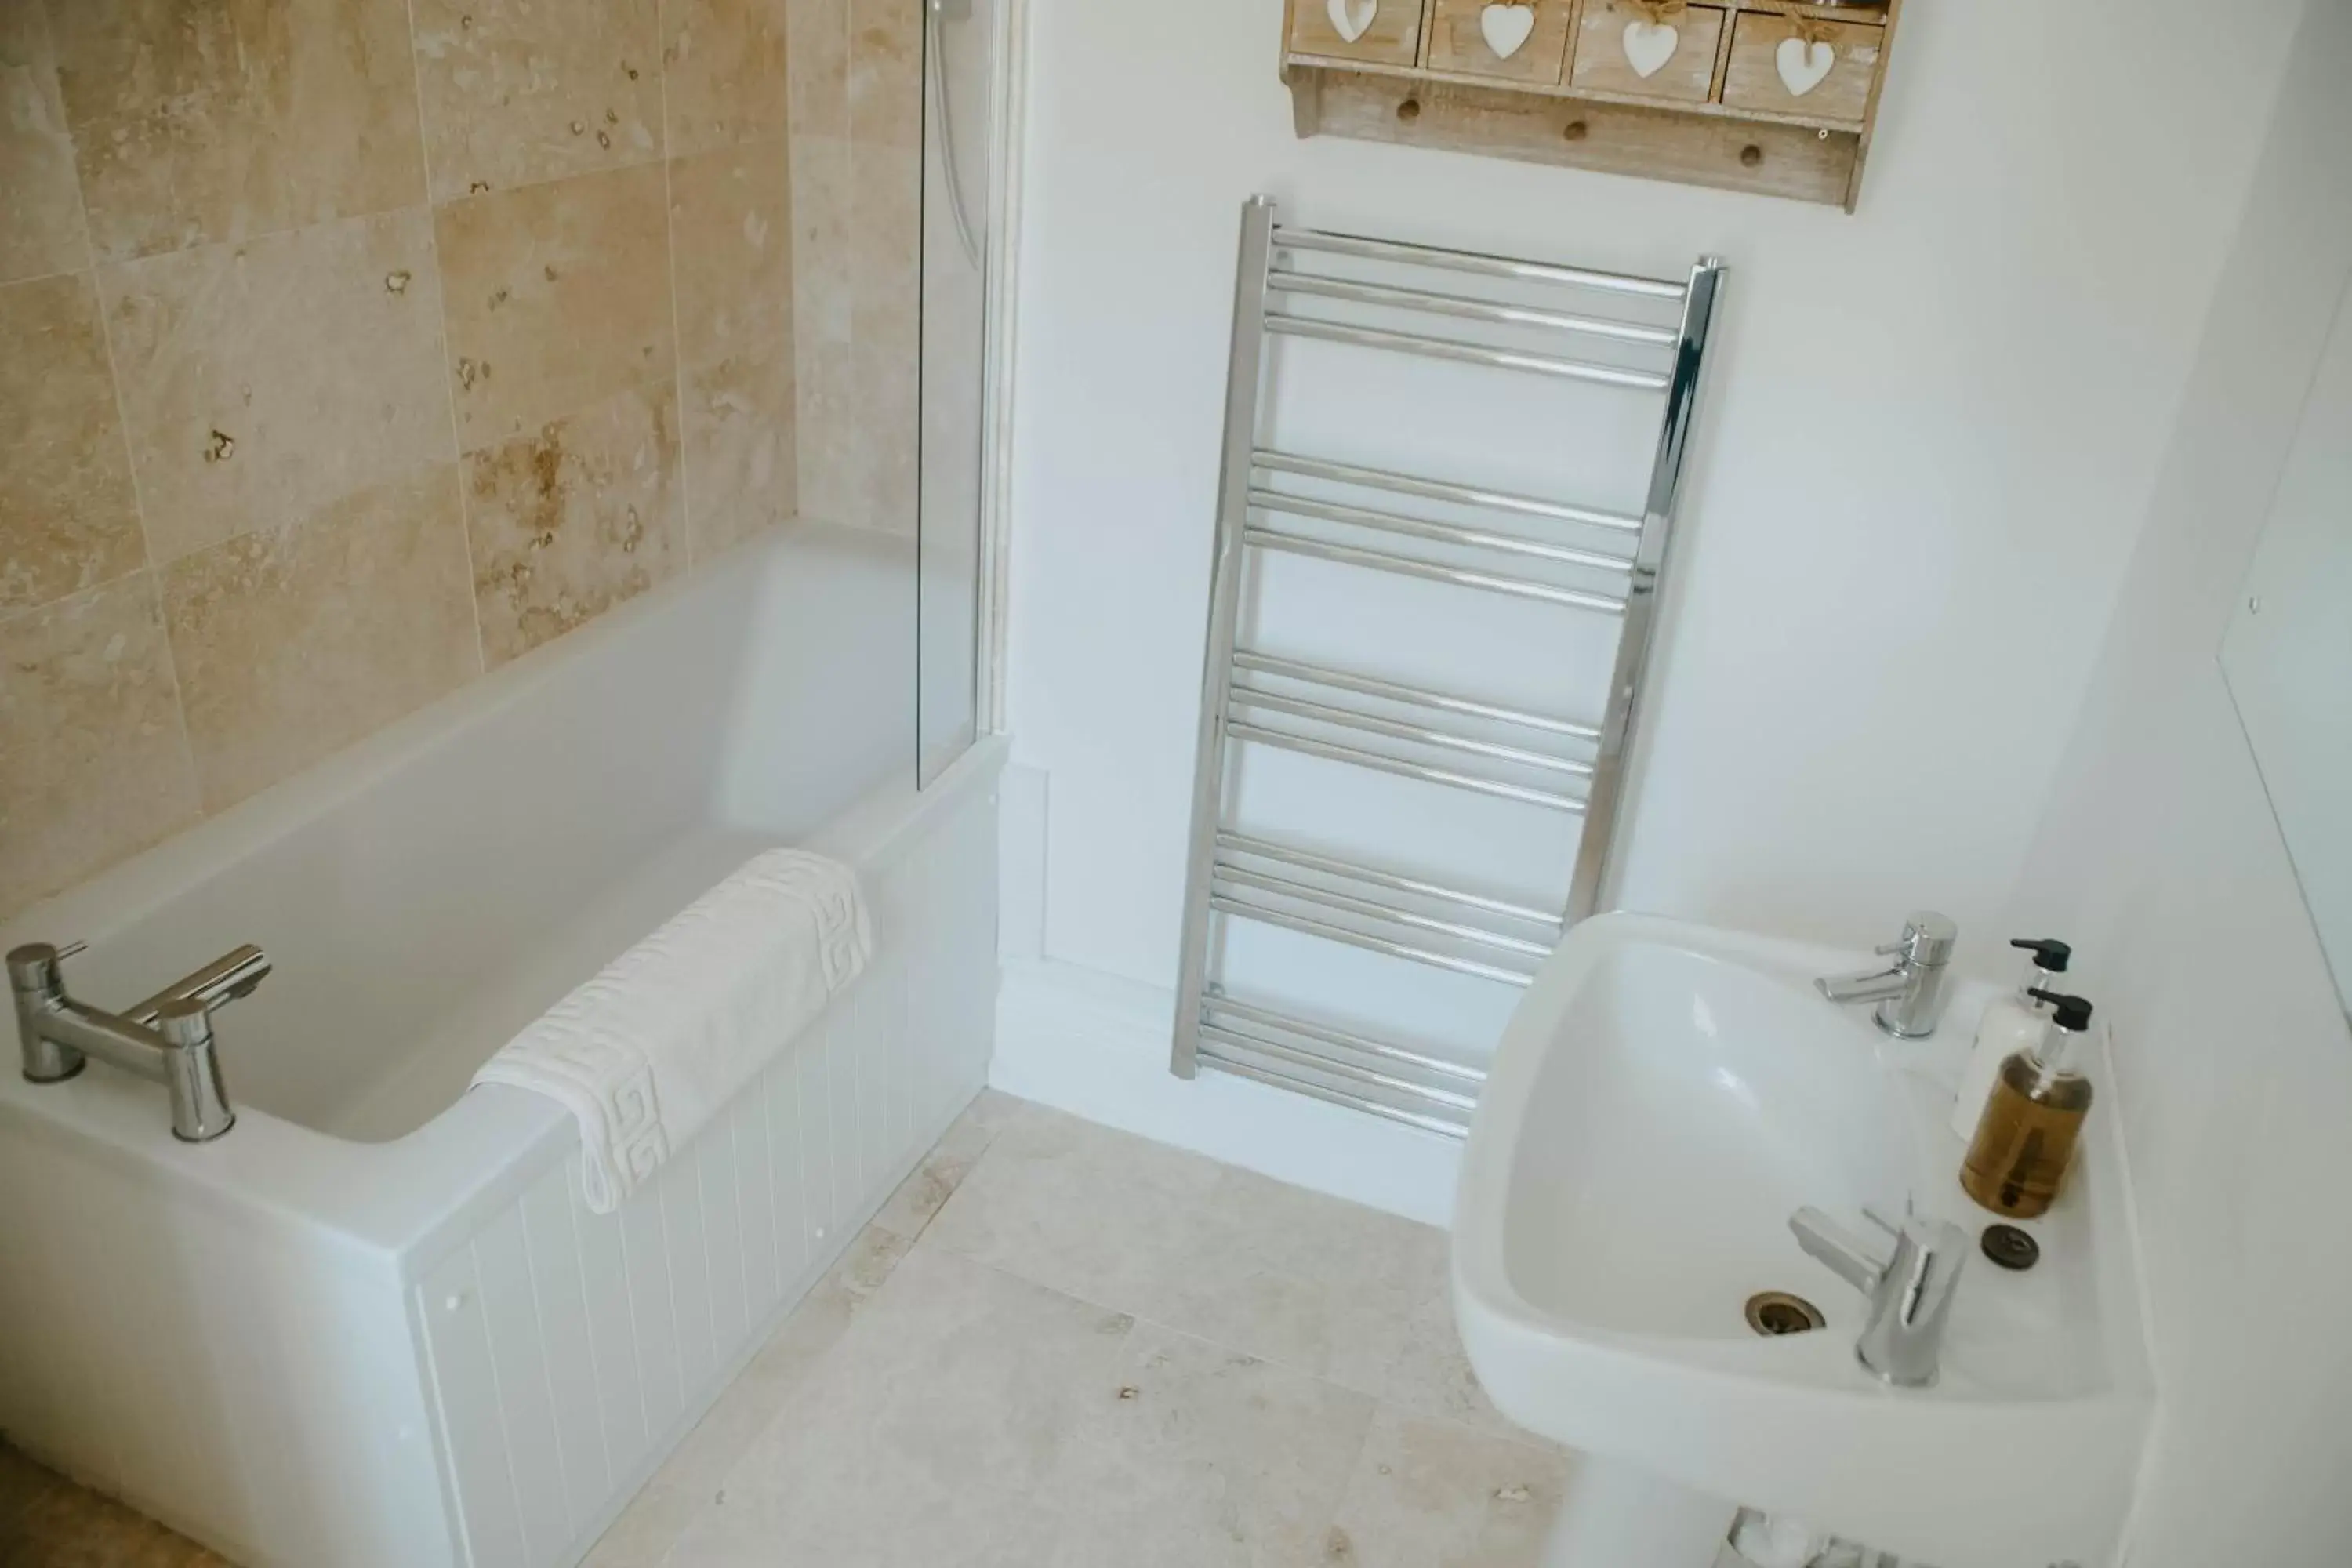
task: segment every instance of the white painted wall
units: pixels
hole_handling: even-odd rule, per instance
[[[2223,275],[2142,539],[2015,906],[2013,924],[2062,930],[2085,957],[2079,981],[2113,1020],[2117,1064],[2106,1114],[2120,1114],[2135,1169],[2162,1405],[2130,1562],[2134,1568],[2207,1568],[2221,1563],[2341,1568],[2352,1552],[2352,1230],[2345,1212],[2352,1186],[2352,1040],[2218,665],[2217,652],[2277,487],[2329,326],[2352,271],[2352,186],[2342,158],[2352,139],[2352,5],[2320,0],[2304,26],[2233,253]]]
[[[1984,934],[2016,878],[2140,521],[2301,0],[2244,0],[2225,27],[2203,0],[1922,0],[1907,15],[1862,213],[1329,139],[1295,141],[1276,70],[1279,0],[1194,0],[1182,5],[1034,0],[1019,321],[1009,714],[1019,760],[1049,774],[1045,956],[1163,986],[1173,974],[1238,203],[1255,190],[1278,195],[1307,222],[1673,274],[1710,248],[1737,267],[1690,497],[1622,902],[1655,910],[1844,942],[1879,939],[1904,909],[1932,902]]]

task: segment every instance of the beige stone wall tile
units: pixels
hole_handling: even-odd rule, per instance
[[[204,805],[215,811],[266,787],[469,680],[481,669],[457,467],[453,461],[343,498],[296,526],[245,534],[175,562],[161,575],[163,611],[172,641]]]
[[[850,29],[848,85],[850,132],[856,142],[919,150],[922,137],[923,88],[922,78],[923,6],[902,0],[848,0]]]
[[[80,194],[45,9],[39,0],[0,0],[0,283],[79,269],[88,265],[88,249]]]
[[[684,566],[686,555],[674,382],[665,379],[629,389],[514,440],[468,454],[465,465],[474,580],[486,661],[494,668],[572,629],[665,580]]]
[[[470,198],[438,209],[436,218],[444,277],[448,355],[461,443],[467,451],[509,440],[633,386],[673,376],[676,368],[664,168],[653,164]]]
[[[688,371],[683,379],[685,468],[693,557],[698,565],[761,530],[798,515],[796,380],[790,339]]]
[[[918,521],[919,371],[912,354],[861,342],[855,353],[851,416],[853,431],[851,513],[845,521],[897,533],[914,534]]]
[[[854,247],[855,199],[851,145],[846,140],[795,135],[791,146],[794,277],[794,331],[803,341],[847,344],[852,339],[856,262]]]
[[[453,456],[440,342],[439,294],[430,215],[416,207],[236,244],[206,247],[100,269],[100,277],[153,558],[160,563],[250,530],[284,526],[343,496]]]
[[[730,144],[778,138],[791,130],[788,0],[666,0],[663,16],[668,122],[673,154],[692,153]]]
[[[415,0],[415,37],[428,165],[436,201],[653,161],[663,155],[656,0]]]
[[[854,352],[850,345],[800,339],[796,342],[797,466],[800,516],[842,525],[859,521],[856,461],[861,439],[855,404]]]
[[[706,363],[724,355],[790,342],[794,293],[789,147],[778,140],[677,160],[670,167],[671,228],[680,357],[688,363]]]
[[[406,7],[369,0],[73,0],[49,7],[68,121],[75,139],[93,239],[102,255],[121,258],[208,242],[226,241],[420,203],[425,195]]]
[[[197,794],[176,700],[168,650],[150,574],[142,573],[0,622],[0,920],[144,847],[196,819]]]
[[[848,0],[786,0],[789,45],[789,88],[791,131],[793,137],[822,136],[845,140],[849,136],[848,82],[850,51]]]
[[[89,274],[72,274],[0,288],[0,616],[50,602],[126,574],[144,563],[145,551],[101,326],[98,300]]]

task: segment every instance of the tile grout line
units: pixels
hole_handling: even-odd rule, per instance
[[[489,667],[478,580],[466,472],[467,458],[450,385],[454,374],[449,357],[448,288],[439,244],[438,214],[440,207],[434,195],[426,114],[415,20],[415,0],[404,0],[409,40],[409,60],[416,113],[416,130],[427,230],[431,240],[435,286],[439,310],[436,337],[443,371],[442,394],[451,437],[452,467],[457,489],[461,538],[465,552],[465,590],[474,630],[475,662],[472,679],[487,674]]]
[[[660,126],[660,160],[663,182],[665,275],[672,337],[673,410],[676,425],[679,510],[683,526],[683,576],[691,574],[697,563],[694,486],[689,476],[684,397],[687,375],[686,357],[677,300],[677,249],[673,174],[675,142],[667,96],[667,78],[672,58],[667,32],[667,14],[673,0],[655,0],[656,46]]]

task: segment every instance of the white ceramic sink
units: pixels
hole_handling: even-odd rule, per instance
[[[1871,967],[1868,956],[1620,914],[1575,927],[1531,987],[1500,1044],[1466,1152],[1456,1222],[1454,1297],[1475,1370],[1501,1410],[1533,1431],[1717,1497],[1779,1511],[1938,1568],[2025,1568],[2110,1561],[2127,1510],[2152,1402],[2123,1172],[2109,1107],[2095,1108],[2075,1175],[2052,1215],[2025,1226],[2042,1244],[2042,1261],[2028,1273],[2008,1273],[1972,1251],[1959,1285],[1937,1384],[1924,1390],[1889,1389],[1858,1363],[1853,1349],[1867,1304],[1849,1284],[1801,1250],[1786,1222],[1809,1205],[1869,1236],[1864,1204],[1949,1218],[1975,1235],[1994,1219],[1969,1202],[1956,1181],[1964,1149],[1944,1123],[1954,1082],[1990,986],[1958,985],[1936,1037],[1899,1042],[1811,990],[1814,976]],[[1825,1330],[1760,1339],[1746,1324],[1745,1301],[1764,1289],[1796,1292],[1826,1313]],[[2111,1095],[2103,1051],[2095,1073]]]

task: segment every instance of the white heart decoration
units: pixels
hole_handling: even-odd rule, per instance
[[[1345,41],[1352,44],[1360,39],[1370,26],[1377,13],[1379,0],[1327,0],[1327,10],[1333,26]]]
[[[1679,48],[1679,30],[1671,25],[1637,20],[1627,25],[1622,36],[1622,47],[1628,63],[1638,76],[1647,79],[1670,62]]]
[[[1481,31],[1489,47],[1498,58],[1508,59],[1525,45],[1533,31],[1536,16],[1533,5],[1521,3],[1496,3],[1484,5],[1480,15]]]
[[[1779,76],[1792,97],[1802,97],[1821,84],[1833,68],[1836,57],[1834,47],[1825,40],[1810,43],[1792,36],[1782,41],[1776,50],[1776,64]]]

